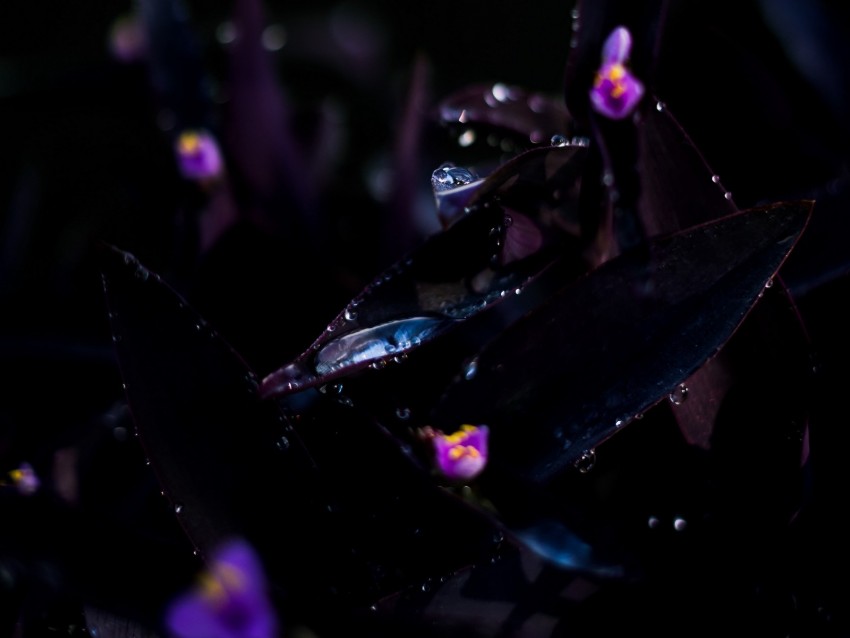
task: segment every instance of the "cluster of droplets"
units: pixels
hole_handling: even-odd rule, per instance
[[[590,140],[588,137],[580,136],[573,136],[571,138],[561,134],[555,134],[550,139],[550,145],[556,147],[588,147],[590,144]]]
[[[678,516],[673,518],[672,526],[675,532],[682,532],[686,530],[688,526],[687,520],[680,516]],[[648,518],[647,525],[650,529],[657,530],[661,528],[662,522],[660,518],[653,515]]]

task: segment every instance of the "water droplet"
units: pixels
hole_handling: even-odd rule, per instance
[[[116,343],[120,342],[122,338],[121,335],[117,334],[113,334],[112,336],[112,340],[115,344]]]
[[[315,355],[315,374],[325,375],[345,367],[360,364],[368,364],[374,362],[384,366],[388,351],[386,347],[391,346],[394,352],[409,350],[438,331],[445,321],[435,317],[413,317],[393,321],[345,334],[325,344]]]
[[[674,519],[673,526],[675,530],[680,532],[685,530],[687,527],[687,522],[684,518],[678,517]]]
[[[571,139],[570,144],[571,146],[586,147],[590,147],[590,138],[582,136],[575,136]]]
[[[475,131],[471,129],[466,129],[458,138],[458,144],[462,147],[468,147],[472,145],[475,141],[477,137]]]
[[[183,509],[183,505],[180,503],[175,503],[173,506],[174,511],[177,515],[181,513]]]
[[[650,529],[654,529],[658,528],[660,524],[660,520],[655,516],[650,516],[647,523]]]
[[[520,295],[522,293],[522,289],[521,288],[517,288],[514,290],[514,294],[516,295]]]
[[[231,44],[237,39],[237,31],[234,24],[228,20],[224,22],[220,23],[216,29],[215,36],[218,42],[223,45]]]
[[[146,281],[149,277],[150,273],[147,269],[141,266],[138,266],[134,273],[135,278],[141,281]]]
[[[768,289],[773,287],[774,283],[773,279],[771,278],[767,280],[764,287]]]
[[[513,92],[508,86],[503,83],[497,83],[493,85],[491,90],[493,97],[499,102],[503,103],[513,99]]]
[[[550,142],[552,146],[560,147],[564,147],[569,145],[569,141],[567,137],[563,135],[557,134],[551,137]]]
[[[728,191],[724,193],[724,198],[728,200],[731,200],[732,198],[732,193]]]
[[[621,428],[625,423],[626,422],[622,419],[617,419],[615,422],[615,428]]]
[[[289,439],[285,436],[281,436],[276,442],[276,447],[279,451],[283,452],[289,449],[290,445]]]
[[[596,453],[594,449],[585,450],[579,458],[575,461],[574,466],[580,473],[585,474],[592,470],[596,463]]]
[[[144,463],[146,466],[150,466],[151,464],[151,462],[149,458],[145,458]]]
[[[503,224],[505,228],[512,226],[513,222],[513,218],[509,215],[505,213],[503,220]]]
[[[688,387],[683,383],[677,386],[668,396],[669,401],[674,405],[680,405],[686,400],[688,393]]]
[[[534,130],[529,134],[529,138],[530,142],[534,144],[538,144],[542,142],[546,138],[543,132],[539,130]]]
[[[607,171],[603,174],[602,181],[603,185],[610,187],[614,184],[614,177],[613,173]]]
[[[344,313],[344,318],[348,321],[353,321],[355,320],[357,316],[357,312],[351,308],[347,308]]]
[[[638,413],[634,415],[634,419],[636,420],[640,420],[644,418],[644,413]]]
[[[411,414],[411,410],[406,407],[398,407],[395,412],[397,418],[401,420],[406,420],[410,418]]]
[[[283,48],[287,41],[287,33],[284,27],[279,24],[273,24],[266,27],[263,32],[261,38],[262,44],[265,49],[269,51],[277,51]]]
[[[338,395],[342,393],[344,388],[342,384],[338,383],[333,383],[331,384],[326,384],[319,387],[319,391],[323,394],[334,395]]]
[[[447,164],[440,167],[433,172],[431,178],[431,184],[434,192],[441,192],[469,184],[477,179],[476,175],[468,169]]]
[[[720,181],[720,176],[718,175],[713,175],[711,179],[713,183],[718,184]]]
[[[656,104],[656,109],[658,112],[662,112],[665,110],[666,106],[663,102],[659,101]]]
[[[463,372],[464,379],[468,381],[475,377],[478,367],[477,360],[473,359],[465,365]]]

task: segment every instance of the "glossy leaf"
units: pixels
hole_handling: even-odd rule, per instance
[[[370,366],[393,360],[440,336],[481,311],[500,303],[506,296],[524,288],[564,254],[560,261],[576,272],[582,271],[578,224],[578,187],[583,174],[584,146],[534,149],[511,161],[484,180],[470,200],[469,212],[374,279],[328,326],[325,332],[298,358],[263,378],[260,390],[263,397],[280,396],[328,382]]]
[[[507,329],[479,354],[475,376],[454,382],[434,412],[435,426],[459,421],[485,423],[491,427],[491,467],[543,484],[645,409],[659,400],[721,348],[745,317],[802,232],[811,209],[811,202],[798,202],[753,209],[652,242],[648,251],[633,251],[607,263],[559,293],[526,318]]]
[[[171,288],[129,254],[109,248],[102,263],[116,348],[129,402],[144,447],[179,521],[203,556],[229,536],[239,535],[249,540],[265,560],[271,582],[292,602],[296,616],[317,619],[317,609],[366,607],[379,598],[464,566],[492,552],[494,523],[449,498],[368,417],[340,406],[340,395],[302,394],[283,406],[259,399],[255,376],[239,355]],[[269,516],[270,507],[282,515]],[[327,622],[344,622],[341,616]]]

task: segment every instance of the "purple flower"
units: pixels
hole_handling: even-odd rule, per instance
[[[9,474],[15,486],[22,495],[30,495],[36,492],[40,486],[40,480],[29,463],[24,462],[16,469],[10,471]]]
[[[181,638],[274,638],[277,634],[277,619],[275,611],[268,597],[265,576],[259,560],[252,547],[242,539],[233,539],[219,546],[211,558],[208,568],[200,575],[198,585],[173,601],[166,614],[166,624],[172,635]]]
[[[613,30],[604,43],[602,55],[602,64],[596,74],[590,97],[594,110],[611,119],[623,119],[631,114],[644,94],[643,84],[631,74],[625,65],[628,59],[631,48],[631,35],[625,27],[620,26]]]
[[[179,169],[182,175],[188,179],[204,181],[215,179],[223,173],[223,160],[217,141],[209,132],[201,130],[187,130],[182,132],[176,141],[175,146]]]
[[[438,468],[446,477],[452,480],[469,480],[480,474],[486,466],[488,455],[488,438],[489,430],[487,426],[463,425],[460,430],[449,436],[438,432],[433,438]]]

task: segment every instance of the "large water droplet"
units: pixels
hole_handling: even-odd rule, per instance
[[[347,308],[344,313],[344,317],[347,321],[351,321],[355,320],[357,316],[357,312],[351,308]]]
[[[289,449],[290,445],[289,439],[285,436],[281,436],[276,442],[276,447],[279,451],[283,452]]]
[[[325,375],[346,367],[380,361],[388,356],[388,348],[393,352],[409,350],[432,335],[445,323],[444,319],[432,317],[414,317],[397,320],[345,334],[329,342],[316,353],[314,361],[316,374]]]
[[[684,518],[678,517],[674,519],[673,526],[675,530],[680,532],[685,530],[687,527],[687,522]]]
[[[463,375],[465,380],[470,380],[474,378],[477,372],[477,360],[473,359],[466,364],[463,371]]]
[[[560,147],[569,146],[569,140],[565,135],[556,134],[551,137],[550,142],[552,146]]]
[[[453,189],[471,183],[477,179],[476,175],[468,169],[451,165],[444,165],[432,172],[431,183],[434,192],[440,192]]]

